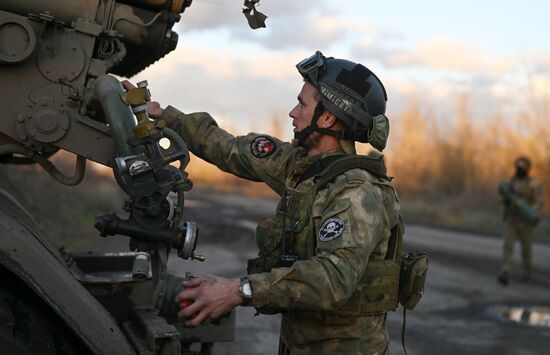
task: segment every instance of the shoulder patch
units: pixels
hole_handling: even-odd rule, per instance
[[[331,241],[338,238],[343,234],[345,227],[344,223],[341,219],[331,218],[325,221],[321,226],[319,232],[319,241]]]
[[[253,155],[258,158],[263,158],[268,156],[272,154],[276,149],[276,145],[274,141],[270,137],[264,136],[258,136],[252,140],[250,148]]]

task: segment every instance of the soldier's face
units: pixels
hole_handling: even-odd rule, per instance
[[[292,124],[294,128],[294,132],[298,132],[304,129],[310,125],[314,112],[316,106],[318,101],[318,92],[316,88],[308,82],[304,82],[303,86],[297,98],[298,102],[294,108],[289,112],[289,115],[292,119]]]
[[[528,172],[530,169],[530,167],[528,163],[523,160],[519,159],[515,162],[516,169],[517,168],[519,168]]]
[[[518,178],[526,178],[529,174],[530,167],[528,163],[523,160],[519,159],[521,160],[517,160],[515,164],[516,168],[516,173],[515,173]]]

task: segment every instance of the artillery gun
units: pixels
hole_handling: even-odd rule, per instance
[[[177,46],[178,35],[171,29],[192,0],[0,0],[0,85],[2,113],[0,119],[0,161],[5,164],[39,164],[61,184],[77,185],[84,176],[87,159],[112,168],[116,181],[128,196],[124,207],[130,217],[124,219],[112,214],[96,217],[96,227],[103,236],[124,235],[130,238],[130,252],[121,254],[108,253],[74,254],[58,249],[41,232],[34,219],[9,191],[0,189],[0,318],[0,345],[5,352],[16,354],[210,354],[214,342],[233,340],[234,314],[215,323],[195,328],[185,328],[176,318],[177,306],[173,299],[181,287],[182,277],[168,273],[167,262],[172,249],[183,259],[205,259],[194,254],[197,242],[198,226],[184,219],[184,193],[192,187],[184,169],[189,161],[189,153],[184,141],[161,122],[149,121],[145,107],[150,95],[145,81],[126,93],[113,74],[130,77],[161,58]],[[76,155],[74,176],[65,176],[48,159],[60,149]],[[171,143],[168,149],[161,148],[160,139],[168,139]],[[257,0],[247,0],[249,10],[253,10]],[[172,192],[176,194],[175,202],[168,196]]]

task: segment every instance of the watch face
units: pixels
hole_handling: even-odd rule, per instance
[[[252,293],[251,286],[250,282],[244,282],[242,288],[243,296],[248,298],[252,297]]]

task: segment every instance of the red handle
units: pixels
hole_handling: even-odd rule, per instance
[[[179,303],[180,309],[184,309],[186,308],[194,302],[190,300],[185,300]]]
[[[186,308],[192,304],[193,304],[194,301],[192,300],[184,300],[179,303],[180,310],[181,308],[182,310]],[[198,314],[198,312],[195,313],[189,317],[190,319],[195,318]],[[184,290],[192,289],[190,287],[185,287]]]

